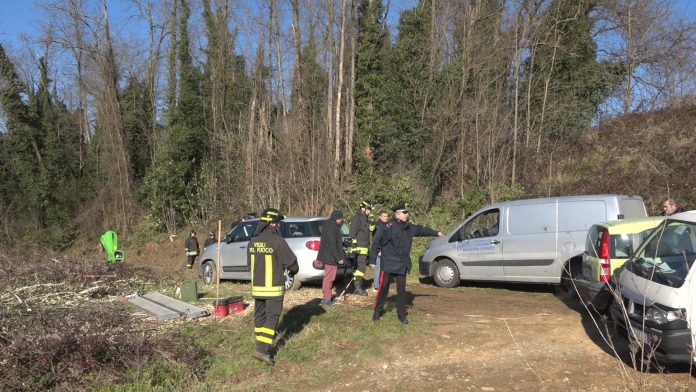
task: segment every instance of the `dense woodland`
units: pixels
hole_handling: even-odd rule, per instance
[[[419,211],[459,218],[484,203],[516,197],[579,193],[586,190],[638,194],[653,185],[660,196],[670,192],[671,180],[690,192],[689,173],[672,173],[668,169],[682,160],[671,152],[672,162],[625,152],[659,134],[635,131],[650,121],[635,116],[660,110],[678,110],[682,119],[694,115],[696,41],[694,21],[681,18],[669,0],[423,0],[401,13],[395,26],[388,24],[389,0],[129,0],[130,9],[143,28],[135,35],[111,21],[106,0],[56,0],[37,4],[46,17],[37,36],[24,39],[24,47],[0,46],[0,232],[9,244],[32,238],[49,247],[64,247],[80,236],[92,238],[106,228],[137,235],[178,230],[274,205],[295,214],[327,214],[333,208],[351,209],[364,197],[383,207],[402,199]],[[621,161],[610,170],[592,157],[604,133],[623,132],[604,153]],[[629,186],[636,170],[657,174],[657,185],[650,176],[638,187]],[[672,128],[692,139],[693,127],[688,121]],[[637,127],[621,131],[631,120]]]

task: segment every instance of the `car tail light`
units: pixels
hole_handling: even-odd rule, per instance
[[[312,264],[315,269],[322,269],[324,268],[324,264],[320,261],[318,260],[314,260]]]
[[[603,231],[601,239],[600,253],[599,268],[599,280],[603,282],[608,282],[611,278],[611,269],[609,251],[609,235],[608,231]]]
[[[315,241],[309,241],[305,244],[307,248],[314,251],[318,251],[320,247],[320,241],[313,240]]]

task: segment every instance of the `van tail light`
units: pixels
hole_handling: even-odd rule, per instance
[[[320,247],[320,241],[315,240],[313,241],[309,241],[305,244],[307,248],[314,251],[318,251]]]
[[[608,231],[603,231],[601,239],[600,253],[599,268],[599,280],[602,282],[606,282],[610,281],[611,277],[611,269],[609,251],[609,235]]]
[[[317,260],[314,260],[312,264],[315,269],[320,269],[318,270],[324,269],[324,265],[321,261]]]

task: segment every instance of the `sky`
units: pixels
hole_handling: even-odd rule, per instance
[[[19,39],[21,35],[35,36],[40,28],[40,21],[45,18],[45,12],[35,5],[40,2],[36,0],[0,0],[0,44],[14,46],[19,44]],[[111,16],[118,25],[129,24],[137,29],[137,23],[127,17],[136,13],[130,0],[107,0]],[[417,4],[418,0],[388,0],[383,2],[391,7],[388,16],[388,24],[393,27],[397,25],[400,12]],[[696,19],[696,0],[665,0],[672,3],[680,14],[690,19]]]
[[[39,35],[40,21],[46,19],[45,12],[36,5],[43,1],[31,0],[0,0],[0,43],[11,48],[21,45],[20,36],[26,36],[33,37]],[[107,0],[111,18],[115,25],[122,27],[129,27],[131,32],[140,29],[144,31],[144,25],[131,16],[136,13],[131,0]],[[393,28],[397,25],[401,11],[411,8],[418,3],[418,0],[385,0],[383,4],[389,4],[388,24]],[[679,14],[690,19],[696,19],[696,0],[661,0],[671,2]],[[251,0],[249,4],[254,4],[256,0]]]
[[[37,6],[40,1],[30,0],[0,0],[0,44],[14,46],[20,44],[21,35],[34,36],[38,34],[40,27],[40,21],[46,19],[45,12]],[[129,17],[137,13],[130,0],[107,0],[110,16],[115,21],[115,25],[129,25],[137,28],[138,23]],[[395,26],[398,22],[398,18],[401,11],[413,7],[419,0],[390,0],[383,3],[389,2],[390,8],[388,16],[388,22],[390,26]]]

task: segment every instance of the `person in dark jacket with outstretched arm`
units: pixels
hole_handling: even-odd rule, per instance
[[[334,210],[331,214],[329,220],[325,223],[321,234],[320,243],[320,248],[316,259],[324,264],[324,276],[322,282],[322,292],[323,298],[320,304],[333,307],[335,303],[332,299],[332,287],[336,276],[338,265],[343,265],[345,258],[340,230],[340,227],[343,221],[343,213],[339,210]]]
[[[400,203],[393,208],[394,218],[388,223],[381,236],[379,247],[381,251],[381,271],[380,284],[373,316],[373,321],[379,321],[388,295],[392,276],[394,278],[397,288],[396,306],[398,319],[404,324],[408,324],[405,292],[406,278],[412,266],[410,256],[413,236],[443,236],[443,233],[420,225],[409,223],[409,211],[404,203]]]

